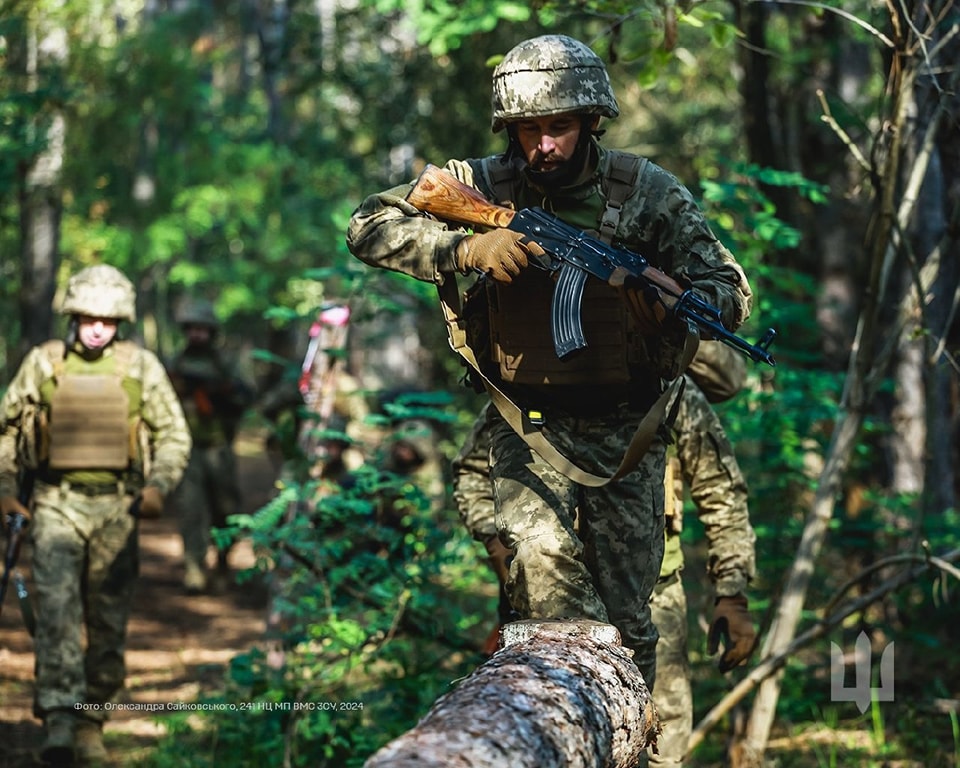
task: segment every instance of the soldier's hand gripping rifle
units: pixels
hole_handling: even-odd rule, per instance
[[[3,573],[0,579],[0,612],[1,614],[9,581],[12,576],[23,619],[29,633],[33,636],[35,629],[35,620],[24,578],[16,568],[23,537],[30,520],[21,512],[15,512],[6,516],[6,520],[2,521],[6,528],[7,543],[5,551]],[[33,473],[28,471],[21,480],[18,501],[26,507],[29,503],[32,495]]]
[[[581,323],[581,302],[587,277],[591,275],[611,285],[656,292],[657,297],[676,318],[693,322],[700,330],[703,337],[723,342],[755,361],[774,366],[776,362],[768,350],[777,332],[770,328],[757,343],[753,344],[729,331],[722,323],[719,310],[650,264],[640,255],[625,249],[614,247],[570,225],[538,206],[517,211],[490,203],[477,191],[436,166],[428,165],[405,200],[415,207],[444,220],[475,226],[508,228],[526,236],[540,245],[547,255],[543,261],[533,261],[539,266],[557,274],[551,309],[551,330],[556,353],[561,360],[587,346]]]

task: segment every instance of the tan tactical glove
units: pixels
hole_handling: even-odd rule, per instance
[[[708,653],[712,655],[717,652],[720,639],[723,638],[725,650],[717,666],[721,672],[726,672],[741,664],[745,663],[753,651],[757,641],[756,633],[751,616],[748,611],[748,602],[746,597],[742,595],[718,597],[715,604],[713,618],[708,635]]]
[[[652,335],[659,334],[662,326],[669,313],[667,306],[663,303],[660,293],[655,287],[648,285],[639,288],[629,287],[621,287],[621,293],[628,308],[638,324],[640,333],[644,335]]]
[[[0,499],[0,524],[6,524],[7,518],[20,513],[28,523],[31,519],[31,513],[15,496],[2,496]]]
[[[137,517],[144,519],[154,519],[160,517],[163,511],[164,498],[156,486],[147,485],[142,490],[139,497],[139,505],[137,505]]]
[[[456,247],[455,256],[457,267],[461,272],[479,271],[490,276],[498,282],[509,283],[527,266],[529,256],[540,257],[546,252],[536,243],[528,239],[522,234],[506,229],[495,229],[485,233],[472,235],[461,240]]]

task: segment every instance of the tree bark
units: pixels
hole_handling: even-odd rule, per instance
[[[449,693],[438,699],[419,724],[381,749],[366,762],[364,768],[520,768],[582,767],[633,768],[655,738],[657,718],[650,694],[628,651],[619,646],[619,635],[611,626],[589,622],[526,622],[508,625],[503,648]]]
[[[66,132],[66,119],[54,98],[30,117],[30,135],[36,145],[43,148],[20,169],[19,211],[21,277],[20,308],[21,335],[19,357],[30,348],[50,338],[53,330],[52,304],[60,260],[59,242],[62,207],[60,183],[64,159]],[[40,13],[22,30],[24,41],[14,41],[13,46],[23,50],[22,71],[16,74],[22,77],[29,91],[35,93],[43,87],[41,71],[60,68],[67,57],[67,34],[58,22]]]
[[[867,300],[861,314],[844,390],[825,464],[811,510],[806,521],[797,556],[786,579],[782,597],[762,650],[761,663],[783,653],[794,639],[814,566],[832,518],[843,475],[853,453],[861,426],[882,374],[888,369],[894,346],[902,331],[903,313],[900,328],[881,339],[880,316],[884,304],[890,301],[890,275],[902,246],[901,233],[907,232],[915,213],[920,185],[927,173],[931,153],[944,112],[943,106],[938,106],[920,143],[921,149],[904,185],[900,186],[902,139],[907,133],[907,107],[914,88],[919,67],[918,61],[905,56],[891,85],[894,107],[891,117],[890,144],[880,178],[878,214],[868,241],[871,269],[866,292]],[[759,765],[770,734],[780,690],[781,671],[761,683],[754,701],[742,746],[746,765]],[[910,45],[901,45],[905,52]]]

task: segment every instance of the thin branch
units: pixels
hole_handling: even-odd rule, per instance
[[[857,584],[862,582],[871,574],[888,566],[900,563],[912,563],[933,565],[960,580],[960,570],[939,558],[934,557],[927,553],[912,553],[892,556],[880,560],[863,569],[837,589],[833,596],[822,611],[828,615],[834,610],[836,605],[848,590]]]
[[[914,581],[933,566],[960,579],[960,571],[950,564],[960,558],[960,549],[955,549],[939,557],[923,558],[923,565],[902,571],[881,584],[875,589],[820,622],[804,633],[796,637],[783,651],[764,659],[701,719],[691,734],[687,749],[687,756],[700,745],[709,731],[758,684],[778,671],[792,655],[811,642],[825,635],[849,616],[862,610],[891,592]]]
[[[814,8],[830,12],[840,16],[845,19],[854,23],[869,32],[876,37],[885,45],[890,48],[895,48],[894,42],[876,28],[854,15],[846,11],[820,3],[803,0],[750,0],[754,3],[764,3],[780,5],[794,5]]]
[[[833,116],[823,90],[818,88],[816,92],[822,108],[823,113],[820,119],[829,125],[835,133],[847,147],[854,158],[858,163],[866,172],[871,173],[873,169],[861,152],[859,148],[835,119]]]

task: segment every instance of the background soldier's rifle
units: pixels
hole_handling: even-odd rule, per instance
[[[16,513],[11,515],[4,521],[7,537],[2,578],[0,578],[0,614],[2,609],[9,582],[12,577],[19,605],[24,622],[32,637],[35,630],[35,620],[25,580],[22,574],[16,567],[24,534],[28,524],[27,518],[22,514]],[[29,506],[33,490],[34,476],[33,471],[26,471],[21,479],[18,498],[25,508]]]
[[[538,243],[546,252],[546,258],[532,263],[557,275],[551,309],[551,327],[556,354],[562,359],[587,346],[581,323],[581,302],[587,277],[592,276],[614,286],[632,287],[645,292],[654,291],[658,299],[675,317],[692,322],[699,328],[702,337],[723,342],[755,361],[776,365],[768,349],[776,334],[772,328],[754,345],[728,330],[722,323],[719,310],[650,264],[640,254],[612,246],[568,224],[541,208],[528,208],[517,211],[490,203],[477,191],[436,166],[428,165],[406,199],[414,207],[445,220],[476,226],[509,228]]]
[[[344,364],[343,356],[346,346],[350,309],[347,305],[330,304],[322,307],[310,330],[310,340],[301,369],[299,390],[312,417],[305,425],[304,432],[301,436],[301,447],[311,461],[323,461],[321,446],[324,441],[318,437],[330,427],[337,395],[339,374]]]

